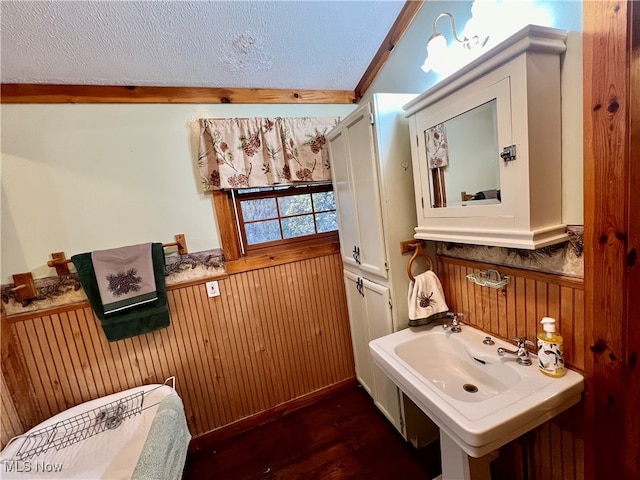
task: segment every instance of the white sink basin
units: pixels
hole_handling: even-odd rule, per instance
[[[482,352],[478,351],[474,354],[465,344],[462,337],[457,337],[458,334],[448,334],[435,330],[426,339],[424,335],[420,335],[396,346],[394,350],[399,359],[408,365],[448,396],[463,402],[481,402],[500,394],[517,385],[521,378],[511,365],[496,361],[493,357],[492,352],[496,348]]]
[[[375,364],[410,398],[467,454],[473,457],[482,457],[546,421],[580,401],[583,384],[583,376],[571,370],[562,378],[552,378],[542,374],[538,369],[536,356],[531,354],[532,366],[521,366],[512,354],[501,358],[497,353],[498,346],[515,351],[515,345],[496,339],[494,345],[482,344],[488,334],[464,324],[460,333],[451,333],[436,325],[403,330],[372,341],[369,346]]]

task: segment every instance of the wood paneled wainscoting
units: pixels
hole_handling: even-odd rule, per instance
[[[1,417],[0,434],[0,448],[4,447],[12,437],[19,435],[26,430],[18,414],[15,404],[6,384],[4,373],[1,374],[0,406]]]
[[[20,427],[28,428],[65,409],[88,400],[143,384],[162,382],[171,375],[176,375],[177,389],[183,400],[191,433],[195,437],[245,419],[280,411],[288,405],[316,395],[323,390],[353,381],[355,375],[340,254],[328,255],[232,275],[219,280],[221,296],[208,299],[204,280],[170,287],[168,293],[172,326],[149,334],[110,343],[106,339],[88,303],[9,317],[3,321],[10,332],[10,342],[24,366],[25,377],[18,379],[3,367],[2,404],[9,403],[2,416],[3,442],[8,431],[15,435]],[[14,391],[27,384],[36,407],[10,422],[11,397],[15,407],[21,400]]]
[[[565,359],[570,368],[584,373],[584,296],[583,279],[573,278],[441,256],[437,260],[439,273],[449,308],[453,311],[463,312],[462,321],[502,338],[525,337],[535,343],[542,316],[556,317],[559,332],[564,336]],[[510,446],[523,453],[522,461],[530,479],[540,480],[545,479],[580,480],[584,478],[584,447],[582,426],[584,421],[584,410],[581,402],[528,434]],[[468,274],[492,268],[509,277],[509,284],[500,290],[479,286],[465,278]]]

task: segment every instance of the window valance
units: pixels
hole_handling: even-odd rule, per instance
[[[315,182],[331,181],[331,174],[325,134],[338,122],[339,118],[316,117],[277,117],[275,118],[248,118],[200,119],[200,132],[198,164],[204,191]]]

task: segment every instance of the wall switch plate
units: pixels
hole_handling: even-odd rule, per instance
[[[219,284],[218,286],[218,281],[209,281],[211,282],[206,282],[206,286],[207,292],[208,297],[215,297],[220,295]]]

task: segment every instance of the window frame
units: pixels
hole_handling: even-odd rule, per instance
[[[235,204],[230,191],[224,190],[214,190],[212,199],[219,231],[222,249],[225,257],[227,273],[238,273],[292,262],[311,258],[340,253],[338,231],[319,234],[310,239],[301,239],[285,244],[272,246],[254,250],[256,251],[242,253],[242,240],[236,221]],[[333,185],[328,182],[331,190],[333,190]]]
[[[337,230],[328,232],[321,232],[303,236],[287,238],[251,245],[247,242],[246,224],[254,223],[253,221],[245,222],[241,206],[241,201],[269,198],[275,199],[278,216],[272,219],[280,221],[280,234],[283,235],[282,226],[282,219],[308,215],[315,216],[316,213],[322,213],[323,211],[316,212],[312,205],[311,212],[303,214],[288,216],[281,216],[279,198],[304,194],[310,195],[323,192],[333,192],[333,186],[329,183],[323,184],[299,185],[289,185],[279,190],[275,185],[272,190],[256,192],[244,193],[235,192],[234,199],[239,231],[245,256],[251,256],[294,248],[300,244],[308,245],[332,240],[337,237]]]

